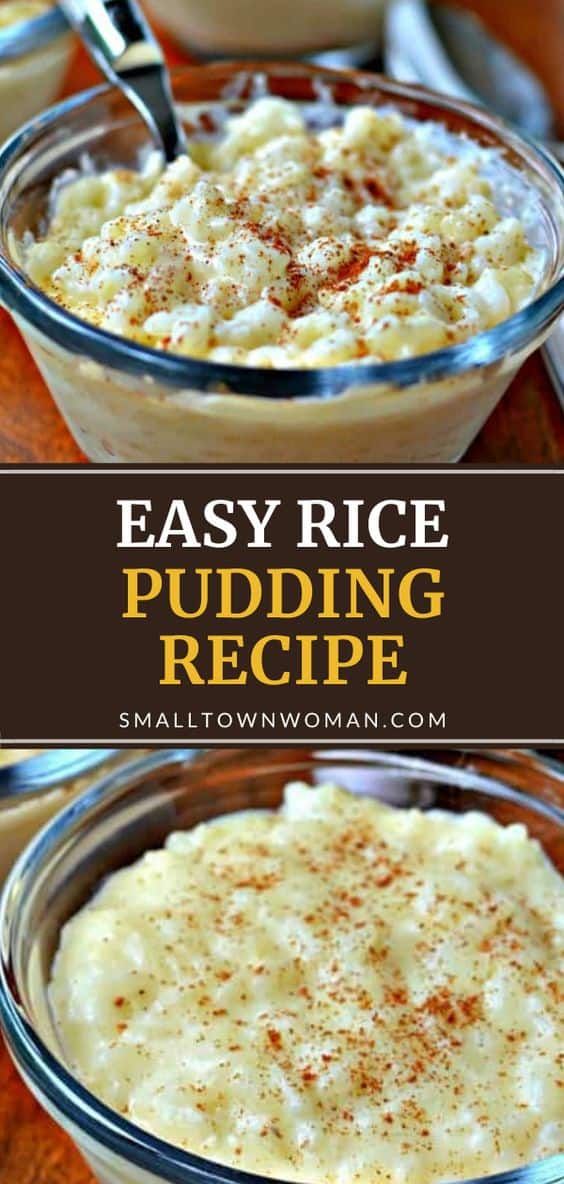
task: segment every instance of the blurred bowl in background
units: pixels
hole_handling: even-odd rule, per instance
[[[88,786],[95,772],[106,770],[135,757],[136,753],[111,749],[26,749],[0,749],[0,888],[14,861],[36,832],[59,811]]]
[[[16,129],[35,115],[43,112],[56,98],[61,88],[71,58],[73,39],[64,17],[57,7],[42,0],[3,0],[0,4],[0,144]]]
[[[385,0],[270,0],[267,4],[257,5],[256,0],[147,0],[148,13],[163,28],[188,48],[204,56],[231,55],[288,56],[365,46],[373,51],[380,40]]]

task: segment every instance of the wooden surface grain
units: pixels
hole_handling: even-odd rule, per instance
[[[10,318],[0,310],[0,463],[70,463],[84,460],[54,405],[35,366]],[[564,459],[564,418],[539,355],[535,355],[526,365],[468,453],[466,460],[475,463],[561,463]],[[564,0],[543,0],[542,4],[532,4],[530,0],[512,0],[511,4],[495,0],[465,0],[466,4],[490,22],[493,29],[525,57],[544,79],[564,130]],[[80,52],[74,61],[65,89],[68,94],[99,81],[96,70]],[[167,53],[172,65],[186,61],[186,55],[167,42]]]
[[[93,1184],[94,1178],[67,1138],[55,1126],[34,1100],[19,1080],[0,1036],[0,1184]]]

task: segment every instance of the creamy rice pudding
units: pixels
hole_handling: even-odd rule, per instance
[[[67,1063],[91,1090],[126,1117],[172,1143],[222,1163],[288,1180],[424,1183],[500,1172],[564,1150],[562,1095],[562,934],[564,918],[561,878],[521,825],[502,827],[483,815],[393,809],[327,785],[316,789],[292,783],[280,811],[235,814],[170,837],[165,847],[109,877],[92,901],[66,925],[54,966],[50,996]]]
[[[19,792],[15,794],[3,794],[0,784],[0,887],[16,859],[38,831],[52,818],[88,787],[94,777],[94,770],[101,775],[101,762],[93,761],[91,768],[79,775],[70,776],[68,764],[64,762],[57,764],[56,751],[52,753],[54,760],[51,769],[41,773],[35,768],[27,786],[25,779],[25,762],[47,751],[41,748],[25,749],[0,748],[0,770],[23,764]],[[127,752],[108,761],[108,766],[132,758],[137,754]]]
[[[43,110],[53,101],[61,84],[70,59],[72,40],[70,34],[64,33],[35,51],[19,57],[3,59],[0,44],[0,143],[18,127]],[[0,34],[49,11],[54,5],[47,0],[0,0]]]
[[[462,342],[508,318],[533,297],[544,267],[544,254],[530,245],[517,212],[501,210],[488,172],[492,154],[471,141],[441,133],[437,124],[410,122],[396,112],[356,106],[335,126],[311,127],[297,104],[266,96],[229,120],[219,135],[192,141],[188,154],[164,170],[154,155],[138,173],[121,170],[77,177],[56,189],[47,236],[27,249],[25,263],[31,279],[64,308],[96,326],[145,345],[189,357],[268,368],[312,368],[350,362],[389,361],[416,356]]]

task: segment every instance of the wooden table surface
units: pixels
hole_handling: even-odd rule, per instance
[[[32,360],[7,314],[0,311],[0,463],[64,463],[84,460],[54,405]],[[547,464],[564,462],[564,418],[539,354],[529,360],[471,448],[465,459],[475,463],[517,463]],[[514,0],[510,5],[497,0],[464,0],[468,5],[490,21],[492,28],[525,57],[544,79],[549,90],[564,133],[564,73],[561,68],[564,52],[564,0],[546,0],[536,5],[529,0]],[[100,79],[93,67],[81,53],[75,60],[65,89],[69,93],[93,84]],[[180,64],[187,57],[167,43],[169,61]]]

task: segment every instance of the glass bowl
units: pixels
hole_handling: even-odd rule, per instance
[[[73,40],[62,12],[54,4],[43,12],[24,20],[18,19],[0,28],[0,144],[17,128],[49,106],[55,99],[61,87],[71,56]]]
[[[400,807],[443,808],[457,812],[478,808],[503,823],[523,822],[559,868],[564,869],[564,769],[525,754],[441,752],[436,758],[361,751],[247,750],[202,753],[196,756],[188,750],[158,752],[116,771],[90,789],[43,830],[18,861],[7,882],[0,911],[0,1018],[9,1050],[25,1082],[53,1118],[68,1132],[102,1184],[256,1184],[260,1177],[230,1169],[178,1149],[135,1126],[97,1100],[66,1070],[47,1002],[46,989],[61,927],[86,901],[105,876],[163,843],[170,831],[189,828],[202,821],[245,808],[277,808],[286,782],[297,777],[313,785],[331,778],[350,789]],[[563,1178],[564,1155],[490,1178],[500,1184],[555,1184]]]
[[[0,750],[0,886],[18,855],[36,832],[61,809],[90,784],[94,772],[124,759],[119,750],[105,749]]]
[[[209,56],[271,55],[284,56],[363,46],[374,51],[379,44],[385,0],[325,0],[321,14],[319,0],[271,0],[257,12],[256,0],[165,0],[148,0],[148,6],[156,22],[191,50]]]
[[[266,87],[271,93],[301,102],[312,102],[328,87],[338,108],[358,104],[393,105],[410,117],[433,120],[500,151],[518,175],[519,195],[534,193],[535,238],[545,251],[546,267],[539,294],[531,304],[505,322],[463,344],[415,358],[388,363],[354,364],[308,370],[267,370],[191,359],[147,348],[85,324],[48,299],[28,281],[18,259],[18,246],[25,234],[40,228],[53,178],[86,159],[97,168],[120,165],[135,167],[147,142],[146,129],[126,99],[108,87],[66,101],[16,135],[0,154],[0,298],[12,313],[78,444],[91,459],[99,462],[206,463],[359,463],[452,462],[462,456],[527,356],[544,340],[564,304],[564,178],[554,162],[482,110],[369,74],[329,71],[295,63],[243,67],[238,63],[194,68],[176,73],[173,88],[189,125],[205,107],[239,110]]]

